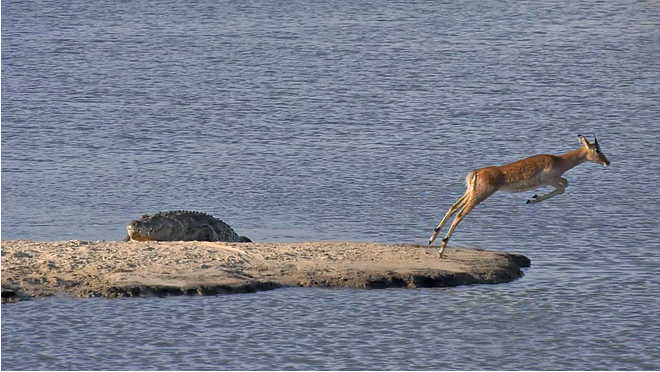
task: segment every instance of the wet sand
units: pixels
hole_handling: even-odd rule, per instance
[[[293,286],[371,288],[403,287],[410,288],[506,283],[523,276],[521,268],[530,266],[529,259],[521,255],[464,248],[448,248],[443,259],[438,258],[437,247],[413,245],[389,245],[358,242],[331,241],[286,243],[163,242],[59,241],[2,240],[2,274],[3,302],[24,298],[61,294],[82,297],[164,296],[171,295],[214,295],[224,293],[242,293]]]

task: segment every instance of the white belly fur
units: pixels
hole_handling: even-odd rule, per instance
[[[527,191],[536,189],[546,185],[545,183],[539,183],[538,180],[525,180],[517,183],[505,185],[500,188],[500,191],[511,193],[515,193]]]

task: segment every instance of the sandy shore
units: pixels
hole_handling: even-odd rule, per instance
[[[157,242],[69,241],[52,241],[2,240],[2,272],[3,302],[15,299],[63,294],[82,297],[103,296],[112,297],[157,295],[213,295],[221,293],[243,293],[289,286],[348,287],[360,288],[415,287],[440,287],[461,285],[510,282],[523,275],[521,268],[529,266],[530,260],[521,255],[462,248],[447,250],[443,260],[438,257],[437,248],[414,245],[388,245],[357,242],[326,241],[320,242],[276,243]]]

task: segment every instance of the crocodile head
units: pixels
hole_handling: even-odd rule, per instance
[[[156,215],[154,216],[144,215],[139,219],[130,221],[126,227],[128,234],[128,238],[138,241],[165,241],[170,239],[175,229],[175,221],[167,218],[161,218]]]

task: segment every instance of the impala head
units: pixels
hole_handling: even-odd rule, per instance
[[[600,148],[597,140],[594,135],[594,142],[590,143],[584,136],[578,135],[579,140],[582,145],[587,149],[587,159],[588,161],[607,166],[611,164],[607,159],[602,152]]]

